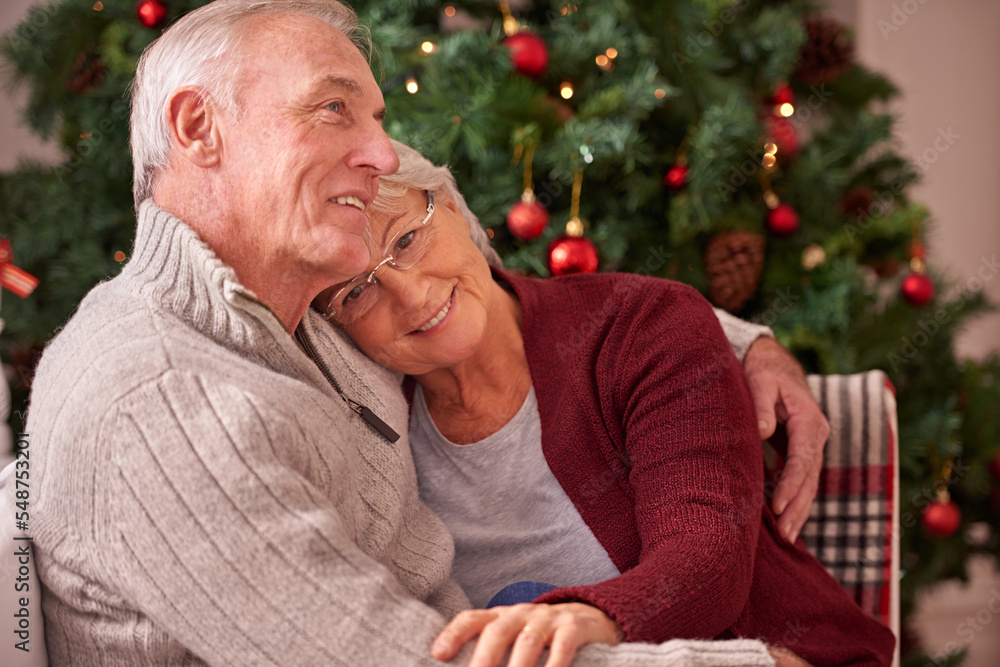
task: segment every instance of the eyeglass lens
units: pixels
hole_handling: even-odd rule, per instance
[[[335,294],[327,310],[332,317],[342,323],[348,324],[364,314],[377,302],[382,290],[375,274],[384,263],[397,270],[405,270],[410,268],[420,260],[429,248],[434,234],[434,227],[429,224],[429,217],[418,216],[411,219],[395,233],[392,239],[387,245],[383,258],[372,272],[358,276]]]

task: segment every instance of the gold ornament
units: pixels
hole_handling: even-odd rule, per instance
[[[566,226],[566,235],[573,237],[582,237],[584,232],[584,223],[579,216],[579,204],[582,185],[582,179],[583,175],[582,170],[577,169],[574,174],[574,178],[571,201],[571,217]]]
[[[819,245],[814,243],[806,247],[802,254],[802,264],[803,268],[810,271],[825,263],[827,258],[825,250]]]

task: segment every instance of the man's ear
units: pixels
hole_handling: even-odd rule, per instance
[[[174,91],[167,103],[167,114],[168,126],[177,152],[195,165],[204,168],[215,167],[220,162],[222,145],[219,119],[214,106],[208,96],[202,89],[194,87],[185,87]]]

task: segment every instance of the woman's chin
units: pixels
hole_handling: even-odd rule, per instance
[[[394,355],[382,354],[375,359],[382,365],[394,371],[417,377],[438,371],[445,371],[460,365],[475,356],[483,339],[482,330],[478,336],[466,330],[457,335],[443,335],[436,339],[421,340],[421,353],[418,359],[415,355],[408,355],[406,359]]]

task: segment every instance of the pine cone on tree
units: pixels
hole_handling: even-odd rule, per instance
[[[807,41],[800,50],[800,58],[793,75],[808,85],[820,85],[834,81],[853,65],[854,46],[846,33],[843,25],[832,19],[820,16],[805,18],[805,26],[808,36]]]
[[[68,90],[78,95],[85,93],[100,83],[107,68],[100,60],[95,52],[79,52],[73,64],[73,75],[67,83]]]
[[[764,264],[765,239],[762,235],[740,230],[734,230],[718,234],[711,238],[706,248],[705,255],[706,272],[709,279],[709,298],[716,305],[732,313],[738,313],[753,296],[759,284]]]

